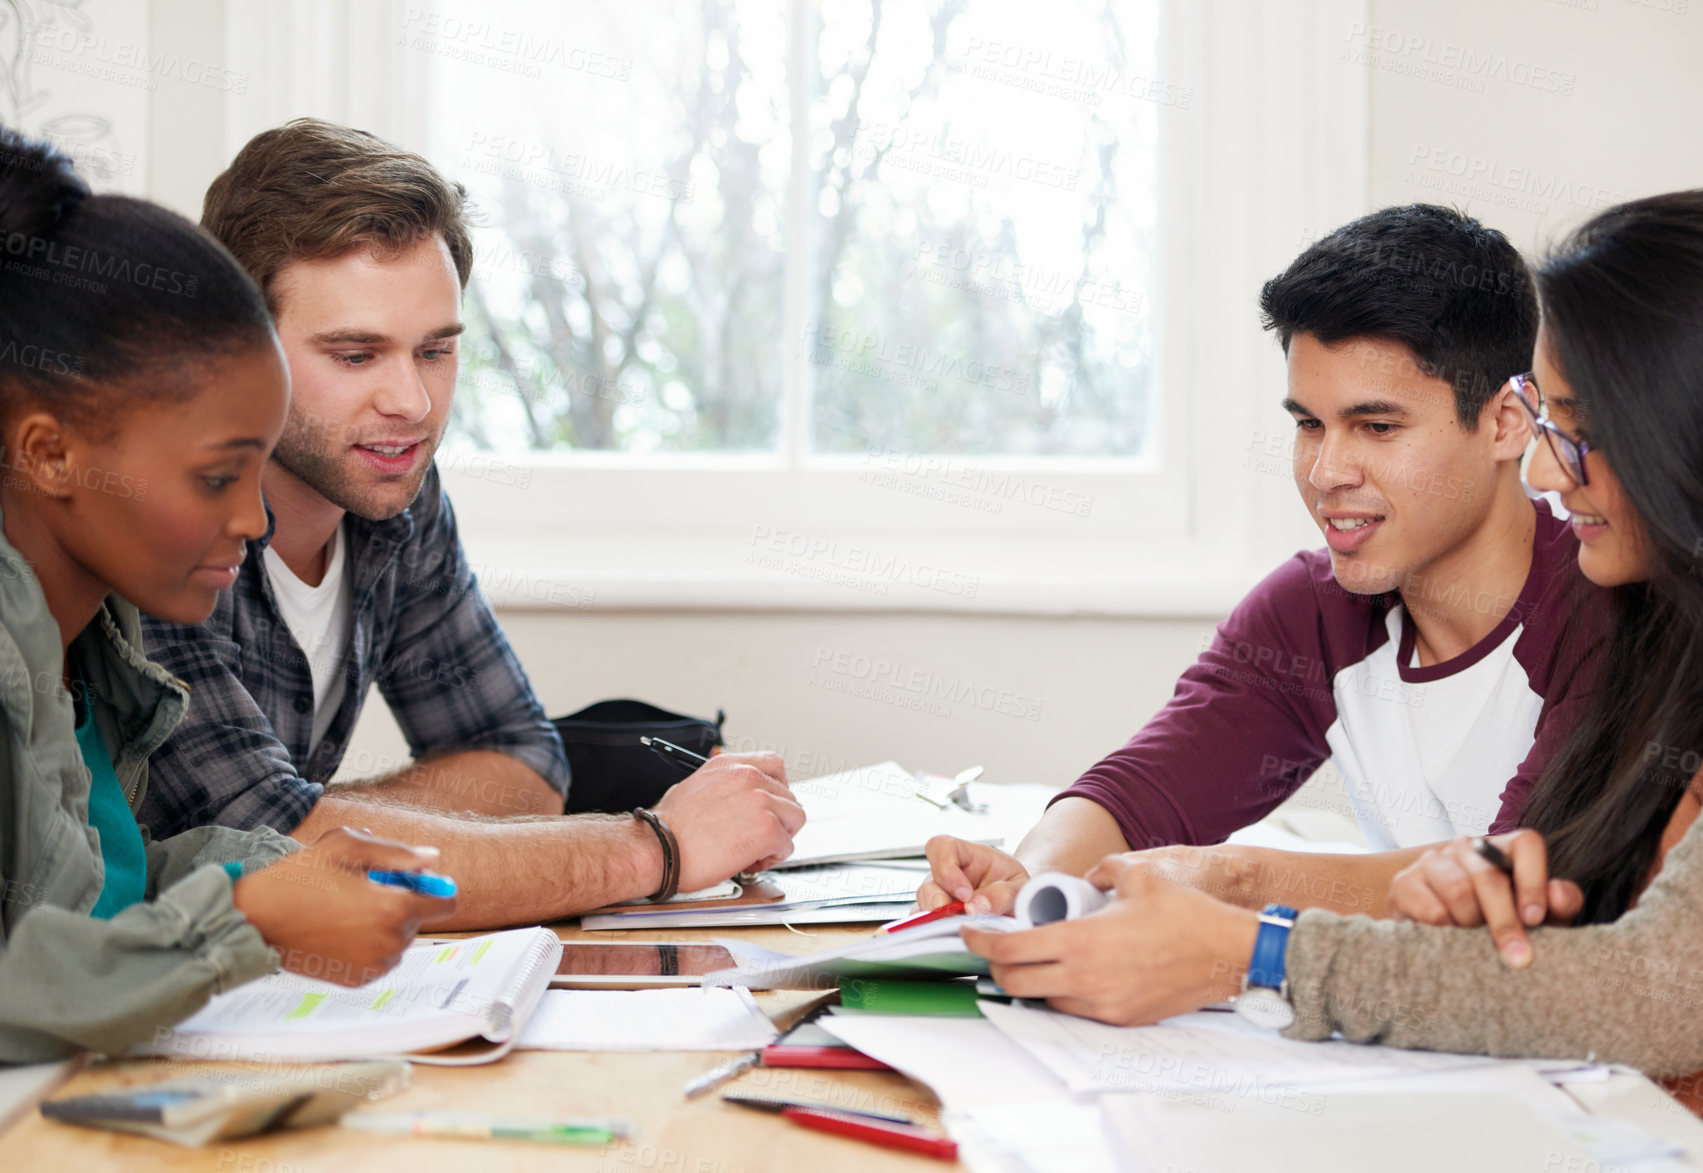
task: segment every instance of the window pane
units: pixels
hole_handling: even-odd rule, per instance
[[[611,2],[550,6],[456,0],[408,17],[407,46],[428,65],[432,157],[469,186],[483,214],[451,442],[497,449],[608,449],[634,452],[775,450],[785,361],[803,353],[813,384],[811,445],[828,454],[888,449],[975,455],[1134,456],[1151,436],[1149,284],[1154,214],[1156,3],[1038,5],[980,0],[901,4],[824,0],[808,143],[816,197],[804,336],[784,338],[786,194],[790,161],[787,0],[708,0],[696,7]]]
[[[869,0],[826,0],[820,31],[820,92],[810,133],[822,226],[805,345],[815,374],[815,445],[828,453],[887,449],[963,454],[1136,455],[1150,439],[1150,296],[1155,215],[1156,105],[1168,92],[1155,84],[1156,4],[1075,0],[870,5]]]
[[[427,66],[431,158],[468,186],[481,215],[451,443],[498,449],[610,449],[634,452],[773,450],[782,393],[785,201],[789,162],[785,0],[707,1],[700,6],[616,0],[559,4],[455,0],[409,11],[403,39]]]

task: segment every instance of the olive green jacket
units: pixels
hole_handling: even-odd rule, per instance
[[[274,832],[202,827],[147,846],[147,899],[106,921],[88,916],[104,885],[104,867],[97,833],[87,821],[91,779],[76,742],[73,700],[64,687],[61,637],[33,570],[0,535],[0,1063],[43,1061],[86,1048],[114,1054],[185,1018],[217,993],[277,969],[278,956],[232,904],[233,881],[220,864],[236,860],[253,869],[282,857],[298,845]],[[188,699],[184,687],[140,654],[139,613],[114,595],[74,643],[89,702],[133,811],[148,789],[147,758],[182,718]]]

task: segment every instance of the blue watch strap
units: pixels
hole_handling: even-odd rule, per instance
[[[1281,989],[1285,980],[1287,939],[1294,920],[1298,913],[1294,907],[1274,903],[1267,905],[1260,915],[1260,923],[1247,976],[1247,985]]]

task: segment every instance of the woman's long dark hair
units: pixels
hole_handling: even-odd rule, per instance
[[[1703,747],[1703,191],[1687,191],[1634,201],[1606,210],[1581,227],[1535,274],[1551,359],[1573,388],[1590,441],[1603,452],[1641,524],[1648,578],[1612,591],[1613,631],[1587,714],[1541,776],[1521,822],[1546,836],[1552,874],[1579,882],[1586,896],[1579,923],[1609,922],[1627,911],[1651,872],[1664,828],[1701,762]]]

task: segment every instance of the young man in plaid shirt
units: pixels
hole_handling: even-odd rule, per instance
[[[265,291],[288,359],[293,389],[288,422],[263,479],[273,528],[249,547],[236,581],[205,625],[148,621],[148,653],[191,687],[189,716],[152,759],[152,785],[140,816],[157,837],[205,824],[275,828],[308,843],[332,827],[351,824],[403,842],[435,844],[462,892],[453,928],[551,920],[604,904],[704,886],[785,857],[804,817],[775,754],[721,755],[672,789],[644,819],[629,815],[561,815],[569,778],[562,746],[474,579],[432,460],[454,396],[462,291],[473,264],[461,190],[423,160],[365,133],[305,118],[256,136],[208,190],[202,224],[232,251]],[[407,738],[415,760],[398,771],[328,792],[369,688],[376,683]]]

